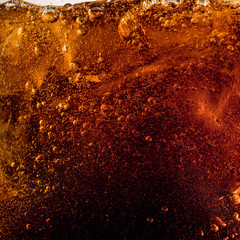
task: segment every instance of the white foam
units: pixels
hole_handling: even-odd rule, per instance
[[[42,6],[49,5],[56,5],[54,6],[58,5],[59,6],[64,5],[68,3],[73,4],[84,2],[93,2],[93,0],[27,0],[26,2]],[[7,2],[6,0],[0,0],[0,4]]]

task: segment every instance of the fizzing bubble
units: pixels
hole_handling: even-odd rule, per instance
[[[46,7],[43,11],[42,16],[42,20],[45,22],[54,22],[58,19],[59,15],[59,14],[58,10],[52,7]]]
[[[92,21],[103,16],[104,12],[104,5],[102,4],[92,4],[89,8],[88,13],[89,15],[89,19]]]
[[[9,1],[4,4],[4,5],[6,9],[7,10],[11,10],[13,11],[18,10],[16,9],[20,7],[20,2],[18,1]]]

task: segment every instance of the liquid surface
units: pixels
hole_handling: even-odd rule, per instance
[[[10,1],[0,6],[0,239],[9,239],[238,239],[240,232],[240,188],[239,167],[240,105],[239,76],[240,24],[239,19],[240,9],[237,2],[175,1],[132,1],[96,2],[71,5],[42,7],[23,2]]]
[[[32,1],[28,1],[28,3],[37,5],[42,6],[49,5],[60,6],[58,5],[62,6],[66,4],[74,4],[84,2],[92,2],[94,1],[86,0],[83,1],[79,0],[51,0],[53,1],[49,0],[30,0]],[[3,4],[8,1],[4,0],[0,0],[0,4]]]

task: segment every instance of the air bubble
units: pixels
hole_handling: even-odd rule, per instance
[[[72,9],[73,7],[73,5],[69,3],[68,3],[63,6],[63,10],[68,11]]]
[[[145,139],[147,142],[152,142],[152,138],[150,136],[146,136]]]
[[[91,6],[88,11],[89,17],[90,20],[92,21],[97,18],[99,18],[103,15],[104,11],[104,7],[101,5],[97,5],[95,4]]]
[[[219,230],[219,228],[216,224],[212,224],[211,227],[211,231],[216,232],[220,231]]]
[[[164,24],[162,25],[166,28],[170,28],[173,27],[178,23],[176,21],[172,20],[166,20]]]
[[[86,35],[87,31],[86,27],[81,27],[83,28],[80,28],[77,30],[77,34],[78,36],[82,36]]]
[[[61,104],[60,102],[56,107],[56,109],[62,110],[63,106],[62,102]]]
[[[207,0],[198,0],[198,3],[201,5],[206,6],[208,4]]]
[[[30,21],[35,21],[36,20],[36,16],[35,15],[31,15],[30,19],[32,20]]]
[[[233,217],[234,220],[239,221],[240,221],[240,218],[238,213],[236,212],[234,212]]]
[[[40,126],[39,128],[39,132],[43,133],[45,130],[44,126]]]
[[[77,119],[76,118],[73,122],[73,125],[78,125],[79,124],[79,120]]]
[[[111,113],[111,111],[112,113],[114,109],[113,106],[105,104],[103,104],[100,106],[100,110],[101,114],[105,115],[106,117],[106,115]]]
[[[70,67],[73,72],[78,72],[80,67],[80,64],[78,62],[74,61],[70,63]]]
[[[196,24],[199,22],[199,18],[195,17],[194,16],[191,20],[191,23]]]
[[[17,30],[17,34],[20,35],[22,34],[23,30],[23,28],[21,27]]]
[[[100,52],[99,57],[97,61],[97,63],[101,63],[105,61],[104,60],[101,53]]]
[[[25,84],[25,90],[27,91],[31,91],[33,87],[33,84],[31,82],[27,81]]]
[[[45,22],[53,22],[57,20],[58,19],[58,15],[59,15],[57,10],[51,7],[52,8],[47,8],[43,11],[42,16],[42,20]]]
[[[31,6],[29,4],[25,2],[21,2],[20,4],[21,8],[29,8]]]
[[[227,50],[232,51],[234,51],[234,47],[232,45],[228,45],[227,48]]]
[[[166,206],[162,206],[161,209],[162,212],[168,212],[168,207]]]
[[[17,9],[19,6],[19,2],[17,1],[8,1],[10,2],[6,2],[5,5],[4,3],[6,10],[12,10],[12,11]]]
[[[30,224],[26,224],[26,230],[30,231],[29,230],[31,229],[31,225]]]
[[[153,221],[154,221],[152,217],[148,217],[147,220],[148,223],[153,223]]]
[[[34,52],[36,56],[38,56],[42,55],[42,48],[40,46],[36,46],[34,49]]]
[[[76,18],[76,23],[80,25],[82,25],[86,23],[86,18],[82,16],[80,16]]]
[[[204,231],[202,229],[199,233],[200,238],[201,237],[204,237]]]
[[[14,162],[12,162],[11,165],[12,168],[15,168],[16,167],[16,163]]]
[[[84,122],[82,126],[83,128],[84,129],[85,129],[89,127],[89,123],[85,122],[85,124]]]
[[[62,47],[62,51],[66,53],[68,52],[68,47],[69,46],[65,45]]]

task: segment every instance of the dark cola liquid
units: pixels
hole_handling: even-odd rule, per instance
[[[122,1],[83,3],[74,5],[40,7],[23,2],[10,2],[0,5],[0,239],[7,239],[151,239],[239,239],[239,211],[240,195],[239,163],[240,155],[239,149],[240,127],[239,48],[240,44],[239,25],[240,8],[236,2],[192,1],[175,2],[137,1]]]

